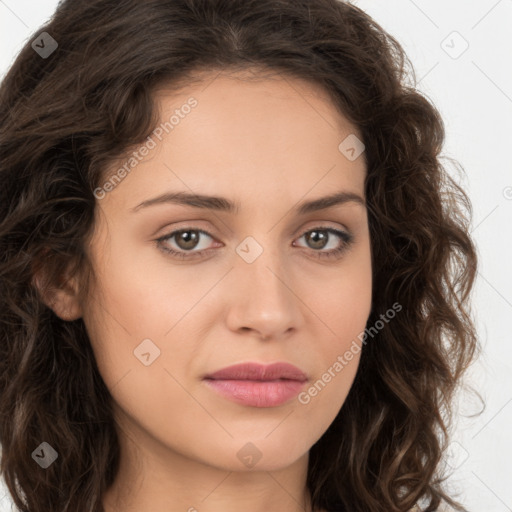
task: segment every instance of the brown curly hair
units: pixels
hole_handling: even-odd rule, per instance
[[[464,372],[479,349],[469,301],[477,266],[476,250],[469,233],[472,207],[463,189],[442,167],[440,153],[445,135],[441,117],[430,101],[416,90],[412,67],[399,43],[358,7],[338,0],[64,0],[53,16],[31,39],[45,30],[59,43],[55,52],[43,59],[27,42],[0,85],[0,440],[2,447],[1,470],[16,506],[23,512],[101,512],[103,494],[116,478],[120,450],[111,408],[112,398],[99,373],[82,318],[65,323],[42,300],[47,289],[59,287],[76,272],[92,272],[83,247],[92,229],[96,202],[93,191],[103,181],[106,165],[149,136],[158,122],[153,96],[157,87],[187,87],[198,71],[253,68],[266,69],[319,84],[328,92],[336,108],[361,130],[367,164],[365,188],[372,248],[373,300],[368,325],[373,325],[392,302],[403,304],[403,311],[365,347],[353,386],[338,416],[310,451],[307,483],[314,507],[331,507],[334,502],[353,512],[400,512],[418,504],[433,512],[443,502],[464,511],[446,492],[440,468],[451,425],[451,402]],[[30,455],[43,439],[59,449],[59,463],[39,472]],[[39,289],[32,278],[42,271],[45,278]]]

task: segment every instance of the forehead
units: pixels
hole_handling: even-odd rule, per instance
[[[314,196],[343,189],[362,194],[365,174],[364,154],[352,162],[339,150],[340,143],[351,135],[361,138],[359,130],[338,112],[326,91],[317,84],[283,75],[263,76],[244,73],[234,74],[214,73],[199,75],[188,85],[179,90],[162,87],[154,93],[159,116],[159,124],[151,136],[153,148],[141,159],[123,182],[110,196],[123,196],[128,208],[166,189],[234,197],[244,203],[256,197],[281,202],[289,198],[294,202],[309,192]]]
[[[213,103],[218,106],[216,114],[218,117],[220,108],[227,108],[227,112],[237,109],[242,105],[245,112],[251,112],[253,121],[263,112],[259,107],[271,106],[276,109],[275,118],[284,110],[290,116],[295,112],[308,118],[312,115],[319,116],[327,126],[334,130],[345,130],[349,124],[352,133],[359,133],[359,129],[347,120],[329,91],[316,81],[295,76],[272,69],[254,67],[242,70],[198,71],[174,84],[162,84],[153,92],[162,122],[169,118],[167,114],[180,107],[191,95],[203,104],[203,113]]]

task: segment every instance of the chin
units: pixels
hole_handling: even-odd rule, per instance
[[[229,441],[227,445],[217,444],[215,451],[220,453],[212,454],[214,458],[214,465],[228,471],[242,472],[249,471],[276,471],[284,469],[295,463],[301,458],[307,455],[310,448],[310,444],[298,441],[294,435],[282,436],[267,434],[267,438],[263,436],[259,439],[253,438],[242,438],[238,437]]]

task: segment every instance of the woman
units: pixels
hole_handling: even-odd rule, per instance
[[[464,509],[444,490],[441,462],[448,434],[452,395],[478,347],[468,303],[478,260],[468,229],[471,211],[467,196],[442,168],[439,157],[444,137],[442,121],[435,107],[408,83],[407,60],[399,44],[360,9],[338,0],[92,0],[65,0],[52,18],[22,51],[0,86],[1,175],[0,228],[1,343],[2,471],[15,505],[26,512],[115,511],[389,511]]]

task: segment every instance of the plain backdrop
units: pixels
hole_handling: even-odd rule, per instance
[[[452,492],[457,492],[469,511],[503,512],[512,511],[512,471],[509,466],[512,455],[512,342],[508,321],[512,316],[512,167],[510,154],[512,141],[512,0],[360,0],[354,1],[402,44],[414,66],[419,88],[439,109],[445,121],[446,139],[443,155],[458,160],[465,172],[461,176],[446,162],[448,170],[468,190],[473,206],[473,235],[477,243],[480,260],[473,306],[483,350],[481,358],[469,371],[467,381],[480,392],[486,403],[485,409],[478,417],[472,417],[482,406],[470,393],[461,393],[457,427],[454,431],[446,462],[454,471],[449,483]],[[39,34],[38,28],[53,14],[57,0],[0,0],[0,75],[3,76],[24,44]],[[11,511],[10,500],[4,487],[0,486],[0,512]]]

